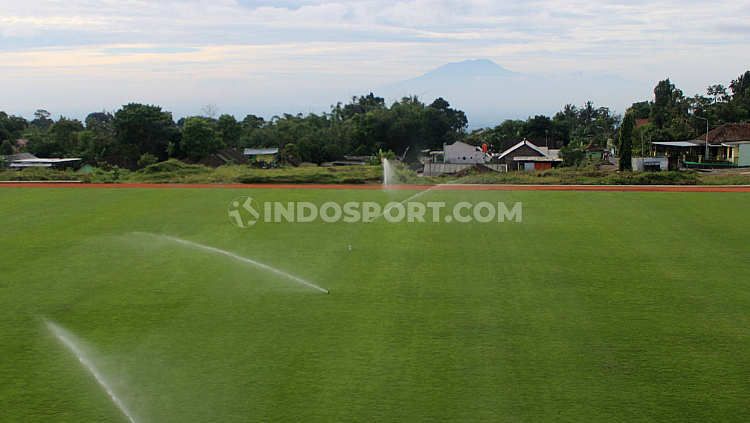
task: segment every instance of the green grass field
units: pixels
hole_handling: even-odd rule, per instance
[[[260,224],[245,230],[231,225],[226,210],[233,198],[247,194],[260,201],[400,201],[414,193],[408,191],[169,189],[0,189],[0,422],[118,422],[126,419],[75,356],[46,329],[45,318],[72,332],[139,422],[352,421],[748,421],[750,417],[750,194],[430,191],[421,201],[523,201],[523,223],[494,224],[391,224],[382,220],[367,224]],[[290,272],[331,290],[329,296],[227,257],[181,246],[143,233],[165,234],[227,250]]]

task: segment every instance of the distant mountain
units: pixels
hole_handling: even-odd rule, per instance
[[[446,64],[415,78],[390,85],[376,91],[392,100],[408,95],[416,95],[428,102],[438,97],[443,97],[456,107],[466,112],[472,128],[496,125],[506,119],[521,119],[538,114],[552,115],[568,103],[580,105],[591,99],[598,106],[607,106],[620,113],[632,103],[650,97],[649,85],[626,80],[614,75],[580,72],[569,74],[524,74],[511,71],[490,60],[478,59]]]
[[[484,59],[478,59],[476,60],[468,60],[460,62],[450,63],[439,67],[417,78],[410,80],[413,82],[423,80],[436,80],[450,78],[499,78],[517,76],[518,74],[508,70],[490,60]]]

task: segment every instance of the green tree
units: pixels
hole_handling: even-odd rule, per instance
[[[529,118],[524,125],[524,137],[533,142],[534,144],[542,146],[548,145],[550,131],[553,132],[553,126],[552,121],[549,117],[541,115],[537,115]]]
[[[729,97],[727,90],[722,84],[715,84],[707,87],[707,94],[713,98],[713,103],[725,102]]]
[[[750,119],[750,70],[748,70],[730,83],[730,89],[732,92],[730,103],[734,112],[733,114],[736,120],[743,120]]]
[[[233,116],[226,114],[222,114],[218,119],[216,123],[216,129],[218,137],[225,146],[232,147],[238,147],[240,144],[240,140],[242,133],[242,127]]]
[[[249,130],[262,128],[267,122],[261,117],[251,114],[250,114],[245,117],[241,123],[242,127],[245,131]]]
[[[96,165],[105,162],[118,163],[117,152],[117,145],[114,126],[114,116],[106,112],[96,112],[88,115],[85,121],[86,125],[86,130],[79,133],[78,138],[80,157],[87,163]]]
[[[381,110],[386,109],[385,99],[381,97],[377,97],[372,92],[367,95],[358,97],[352,97],[351,102],[345,105],[339,103],[332,108],[332,114],[335,120],[343,121],[350,119],[358,115],[362,115],[375,110]]]
[[[730,88],[732,92],[732,96],[735,100],[744,97],[750,97],[750,69],[741,75],[730,83]]]
[[[80,152],[78,135],[84,129],[83,125],[80,121],[73,119],[68,119],[64,117],[60,117],[49,129],[48,133],[51,140],[57,147],[61,156],[71,156],[76,155]]]
[[[656,131],[653,125],[649,123],[638,127],[634,128],[632,136],[632,149],[633,153],[641,157],[643,157],[651,151],[652,143],[651,143],[654,138]],[[634,117],[638,115],[634,115]]]
[[[292,143],[288,143],[280,150],[280,158],[283,163],[289,164],[295,166],[299,165],[301,161],[299,150],[296,144]]]
[[[47,132],[39,130],[32,130],[27,133],[26,137],[28,140],[27,148],[28,152],[40,157],[62,157],[64,154],[61,148]]]
[[[113,124],[114,117],[111,113],[105,112],[96,112],[88,114],[84,122],[87,130],[106,128],[111,128]]]
[[[676,88],[668,78],[658,83],[654,90],[654,101],[651,107],[651,114],[650,116],[652,123],[659,132],[659,138],[668,140],[681,139],[685,134],[685,129],[689,124],[689,118],[690,100],[686,99],[682,91]]]
[[[13,146],[10,141],[6,139],[6,140],[2,141],[2,143],[0,146],[0,155],[3,156],[11,155],[15,152]]]
[[[633,113],[626,113],[624,120],[620,129],[619,148],[619,153],[620,157],[619,162],[619,169],[622,171],[628,170],[628,171],[632,170],[632,139],[635,123],[635,119]]]
[[[139,158],[137,165],[141,168],[146,167],[150,165],[158,163],[158,158],[152,154],[146,153]]]
[[[8,115],[7,113],[0,111],[0,141],[5,140],[15,141],[17,139],[21,136],[23,131],[28,127],[28,123],[24,118],[16,116]]]
[[[200,160],[217,151],[221,148],[221,143],[218,139],[217,134],[214,128],[213,122],[206,118],[200,117],[192,117],[186,119],[183,127],[181,147],[182,152],[191,160]]]
[[[47,130],[55,122],[50,118],[51,114],[47,110],[41,109],[37,109],[34,114],[34,119],[30,123],[30,125],[38,129],[43,130]]]
[[[241,134],[239,144],[239,146],[250,147],[255,146],[264,145],[267,143],[261,140],[269,134],[261,134],[261,129],[266,127],[267,123],[263,118],[249,113],[240,123],[241,129]]]
[[[671,119],[670,115],[674,106],[675,86],[669,79],[659,81],[654,90],[654,101],[651,110],[651,118],[655,126],[659,129],[663,128]]]
[[[171,113],[162,111],[162,107],[132,103],[122,107],[115,114],[113,123],[116,137],[118,161],[125,166],[134,167],[142,154],[149,153],[162,160],[167,158],[167,148],[170,142],[177,141],[179,134],[178,129],[173,121]]]
[[[468,120],[464,112],[451,108],[449,103],[442,98],[438,98],[426,108],[425,112],[427,121],[427,126],[426,131],[429,138],[425,147],[430,148],[435,148],[439,147],[444,143],[452,143],[464,137],[466,128],[468,125]]]
[[[637,102],[632,104],[630,110],[634,115],[634,119],[646,119],[650,117],[651,111],[651,103],[648,101]]]
[[[492,129],[488,135],[487,139],[483,142],[491,145],[494,151],[501,152],[511,147],[524,138],[526,130],[526,125],[525,121],[519,120],[505,120],[499,125]]]
[[[563,166],[580,166],[586,158],[586,153],[584,149],[580,146],[572,145],[573,144],[562,147],[560,150],[560,153],[563,160]]]

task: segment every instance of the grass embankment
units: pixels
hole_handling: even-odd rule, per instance
[[[89,183],[195,183],[218,184],[249,183],[272,183],[359,184],[378,183],[382,182],[382,168],[378,166],[311,167],[287,167],[275,169],[258,169],[243,165],[232,165],[215,168],[169,160],[135,171],[115,168],[108,170],[96,168],[90,173],[44,169],[26,169],[22,171],[0,171],[0,181],[47,181],[74,180]],[[552,184],[575,185],[750,185],[750,173],[708,173],[693,171],[651,172],[614,172],[588,168],[560,168],[537,172],[473,173],[458,177],[451,175],[439,177],[418,177],[415,173],[404,168],[396,168],[397,180],[402,183],[427,185],[445,183],[488,184]]]
[[[738,173],[719,173],[715,174],[711,173],[700,173],[699,176],[701,184],[710,185],[750,185],[750,169],[746,169],[745,171]]]
[[[214,183],[218,184],[245,183],[305,183],[328,184],[352,184],[379,183],[382,179],[382,169],[378,166],[308,167],[288,167],[273,169],[258,169],[243,165],[234,165],[212,168],[195,164],[188,164],[173,159],[165,162],[154,164],[137,171],[118,169],[105,170],[96,168],[90,173],[44,169],[26,169],[22,171],[0,171],[0,180],[11,181],[41,181],[74,180],[91,183]]]
[[[599,170],[592,168],[558,168],[544,171],[534,172],[481,173],[469,174],[454,181],[460,183],[487,184],[552,184],[575,185],[694,185],[702,183],[701,177],[698,173],[690,171],[648,172],[616,172]],[[749,177],[746,183],[750,183]]]
[[[129,174],[124,182],[151,183],[302,183],[335,184],[375,183],[381,180],[382,170],[377,166],[312,167],[288,167],[273,169],[259,169],[241,165],[224,166],[214,169],[199,165],[186,164],[176,161],[168,161],[149,166],[141,170]]]

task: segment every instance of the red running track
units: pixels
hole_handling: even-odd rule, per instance
[[[528,185],[472,184],[444,184],[440,185],[392,185],[387,187],[388,190],[423,190],[427,189],[446,191],[581,191],[607,192],[750,192],[750,185],[719,185],[715,186],[707,185]],[[373,184],[272,184],[135,184],[131,183],[115,184],[87,184],[72,182],[0,182],[0,188],[65,188],[116,189],[257,189],[311,189],[324,190],[328,189],[345,190],[381,190],[386,189],[383,185]]]

